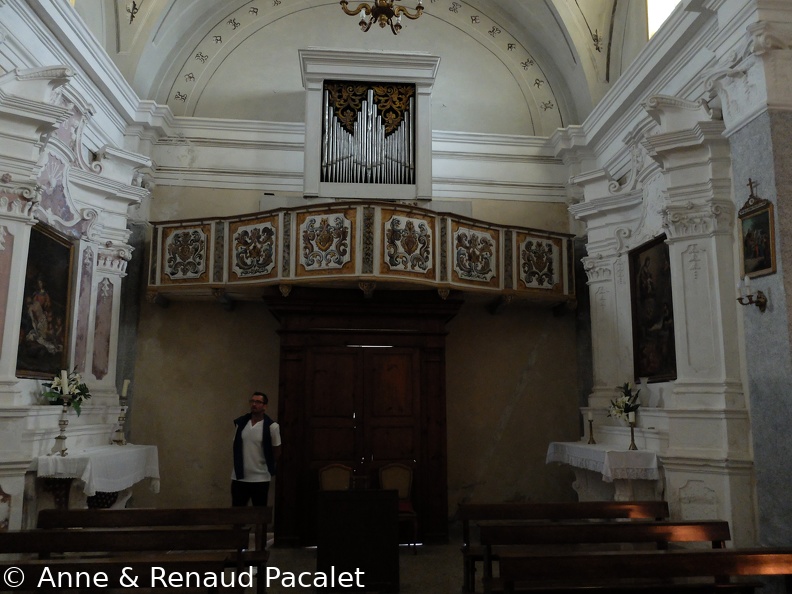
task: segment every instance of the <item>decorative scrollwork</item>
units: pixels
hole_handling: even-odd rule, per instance
[[[310,217],[304,224],[302,233],[303,243],[302,247],[303,259],[303,265],[309,270],[324,268],[341,268],[349,259],[349,240],[350,232],[349,221],[341,215],[336,215],[331,223],[329,217]]]
[[[234,236],[234,271],[241,277],[247,277],[267,274],[275,267],[275,230],[271,224],[241,228]]]
[[[533,239],[528,239],[523,244],[521,250],[521,268],[523,280],[528,287],[537,286],[540,288],[552,288],[556,283],[554,260],[554,246],[552,242]]]
[[[204,272],[206,247],[206,238],[202,231],[198,229],[173,232],[169,239],[166,251],[166,274],[172,278],[197,278]]]
[[[354,135],[354,124],[361,110],[369,88],[373,90],[374,101],[381,115],[386,135],[393,133],[403,121],[405,112],[409,109],[410,99],[415,93],[415,87],[411,84],[404,84],[388,83],[368,85],[354,82],[325,82],[325,89],[328,93],[329,101],[339,122],[347,132]]]
[[[386,246],[386,261],[390,267],[407,271],[414,271],[427,272],[431,267],[431,251],[432,245],[430,229],[425,221],[394,216],[390,221],[387,227],[385,236]]]
[[[460,277],[467,280],[484,281],[489,281],[495,274],[493,263],[495,256],[495,242],[491,235],[474,231],[470,229],[460,228],[455,234],[455,252],[454,267]]]

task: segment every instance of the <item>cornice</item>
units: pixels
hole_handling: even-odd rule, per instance
[[[631,193],[620,195],[610,195],[568,206],[571,214],[577,219],[587,222],[599,217],[603,217],[611,214],[615,212],[627,211],[641,205],[643,201],[643,196],[639,193]]]
[[[75,168],[71,168],[68,175],[69,182],[98,193],[106,198],[126,201],[131,204],[137,204],[149,196],[150,192],[146,188],[122,182],[102,176],[96,173]]]
[[[343,76],[345,80],[396,80],[431,87],[436,77],[441,57],[422,52],[398,52],[341,50],[328,48],[307,48],[298,51],[304,88],[326,79]]]

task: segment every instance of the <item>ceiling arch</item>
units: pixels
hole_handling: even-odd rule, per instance
[[[134,14],[111,0],[77,0],[77,8],[83,13],[102,5],[103,23],[91,22],[108,51],[140,97],[169,105],[176,115],[300,121],[303,106],[295,107],[302,89],[295,86],[300,74],[296,49],[318,46],[369,50],[424,51],[442,56],[441,71],[448,81],[440,81],[436,120],[440,129],[549,136],[559,126],[581,122],[612,83],[629,57],[640,49],[640,41],[628,26],[628,0],[536,0],[425,0],[426,11],[419,21],[407,21],[399,37],[377,27],[366,33],[359,32],[357,18],[345,16],[336,0],[136,0]],[[254,110],[246,102],[254,101],[263,96],[262,109]],[[456,112],[457,122],[443,113]]]

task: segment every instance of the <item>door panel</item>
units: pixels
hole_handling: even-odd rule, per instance
[[[361,363],[359,353],[344,347],[320,347],[310,349],[307,358],[308,379],[304,401],[304,420],[306,424],[305,434],[307,441],[305,451],[308,466],[315,470],[331,462],[339,462],[352,466],[357,459],[360,448],[357,413],[360,406],[359,383],[356,378]]]

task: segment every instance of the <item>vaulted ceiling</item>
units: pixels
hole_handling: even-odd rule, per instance
[[[425,0],[425,14],[417,21],[405,20],[400,35],[375,27],[365,34],[357,27],[358,18],[345,15],[336,0],[138,0],[126,2],[111,0],[75,0],[78,11],[140,97],[168,105],[176,116],[292,122],[304,122],[304,99],[297,50],[310,47],[428,53],[442,57],[433,95],[433,129],[467,132],[548,136],[558,127],[581,122],[647,41],[645,0]]]

